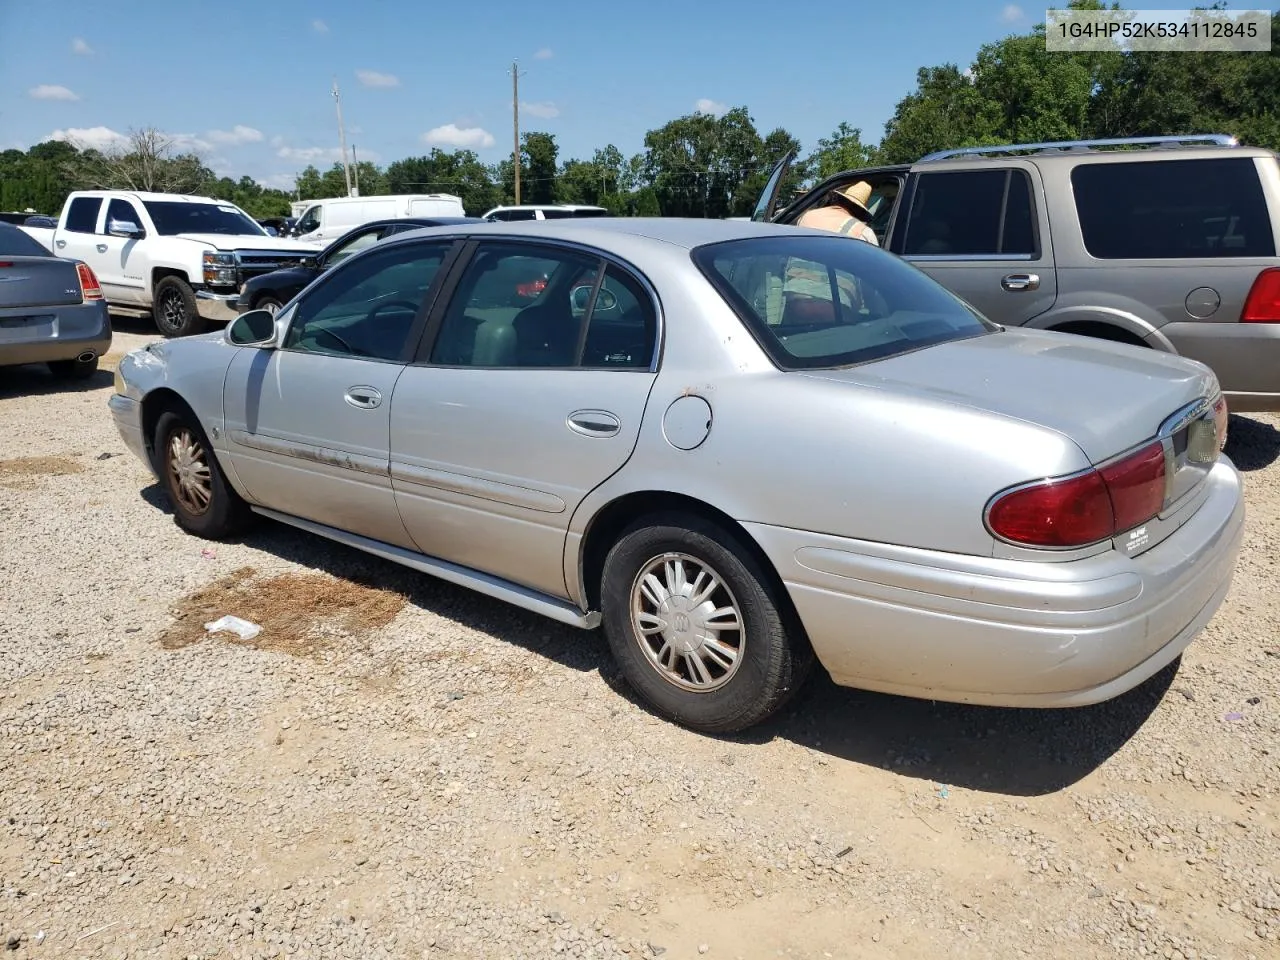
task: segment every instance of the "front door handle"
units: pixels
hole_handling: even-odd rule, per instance
[[[66,247],[66,241],[61,239],[55,241],[55,246],[60,249]]]
[[[97,244],[96,247],[97,252],[102,253],[106,253],[108,248],[106,244]]]
[[[375,387],[361,385],[349,387],[344,396],[344,400],[350,405],[358,409],[373,409],[379,407],[382,401],[382,395]]]
[[[1035,274],[1011,274],[1002,278],[1001,285],[1006,291],[1016,292],[1021,291],[1030,291],[1038,289],[1040,285],[1040,277]]]
[[[599,438],[611,437],[619,433],[621,425],[619,418],[608,411],[596,410],[579,410],[570,414],[566,421],[569,428],[580,435]]]

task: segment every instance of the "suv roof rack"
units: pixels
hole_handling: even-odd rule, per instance
[[[1051,152],[1073,150],[1086,150],[1100,147],[1123,146],[1148,146],[1172,148],[1186,144],[1207,144],[1226,147],[1238,146],[1239,142],[1234,136],[1223,134],[1204,134],[1200,135],[1173,135],[1063,141],[962,148],[933,152],[923,157],[919,162],[933,161],[948,158],[1003,154],[1019,152]]]

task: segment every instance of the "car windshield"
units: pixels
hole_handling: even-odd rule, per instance
[[[262,227],[240,209],[230,204],[192,203],[177,201],[144,201],[144,205],[160,235],[207,234],[267,236]]]
[[[843,237],[771,235],[704,245],[691,251],[694,262],[733,308],[777,366],[783,369],[808,369],[846,366],[897,355],[940,343],[979,336],[1000,329],[913,266],[869,244]]]
[[[46,249],[39,243],[21,230],[6,223],[0,223],[0,255],[18,256],[51,257],[50,251]]]

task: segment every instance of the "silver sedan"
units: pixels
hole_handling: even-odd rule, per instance
[[[999,328],[912,266],[875,247],[813,230],[726,221],[603,219],[433,228],[382,241],[319,278],[276,314],[246,312],[224,332],[156,343],[124,357],[110,406],[123,438],[166,487],[180,526],[203,538],[233,537],[256,515],[266,516],[585,629],[602,628],[626,678],[659,713],[700,731],[735,732],[767,718],[795,692],[816,659],[839,684],[948,701],[1050,708],[1102,701],[1136,686],[1177,659],[1227,594],[1244,526],[1240,475],[1222,454],[1227,409],[1210,369],[1179,357],[1069,335]]]

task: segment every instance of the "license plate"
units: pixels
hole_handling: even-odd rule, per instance
[[[1187,460],[1194,463],[1211,463],[1216,461],[1219,454],[1215,422],[1208,420],[1195,420],[1188,427]]]
[[[38,316],[8,317],[0,319],[0,342],[26,342],[34,340],[49,338],[54,335],[54,318],[48,315]]]

